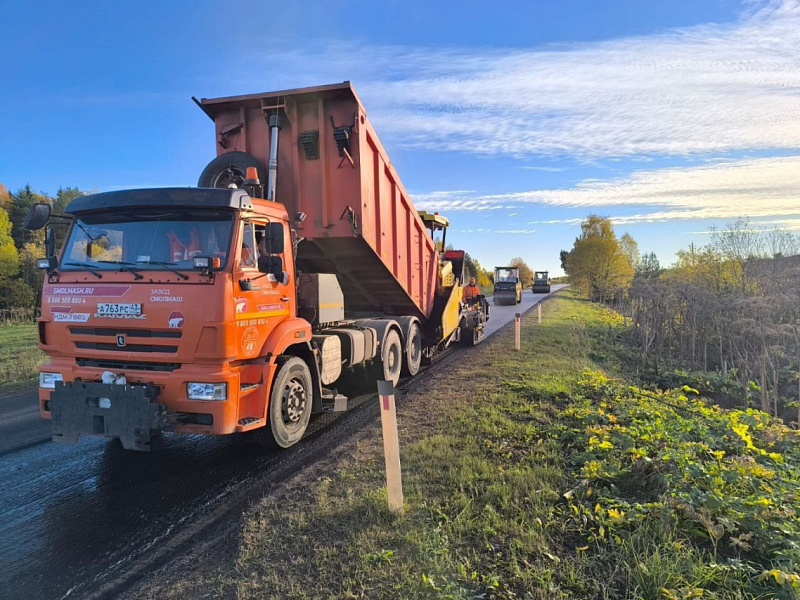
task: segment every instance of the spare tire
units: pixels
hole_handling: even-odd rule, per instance
[[[198,181],[198,187],[205,188],[227,188],[232,187],[243,188],[247,167],[256,167],[261,184],[266,186],[266,173],[253,156],[248,153],[240,151],[231,151],[218,156],[209,163],[202,172]]]

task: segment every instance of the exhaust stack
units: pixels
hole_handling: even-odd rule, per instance
[[[270,152],[268,166],[267,200],[275,201],[275,196],[277,173],[277,167],[278,161],[277,157],[278,151],[278,140],[280,128],[280,119],[279,115],[272,115],[269,117],[270,137]]]

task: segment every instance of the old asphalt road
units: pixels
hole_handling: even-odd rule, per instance
[[[353,431],[373,419],[378,411],[367,410],[370,394],[353,400],[365,408],[314,420],[306,440],[286,452],[265,453],[248,440],[238,436],[217,437],[161,435],[150,454],[123,452],[114,442],[88,437],[75,444],[51,444],[48,424],[39,420],[35,389],[28,392],[0,398],[0,530],[0,598],[47,599],[115,597],[145,576],[155,564],[162,563],[191,542],[195,532],[245,508],[250,500],[268,492],[271,486],[326,454]],[[527,311],[547,295],[525,291],[522,305],[493,307],[488,332],[492,334],[513,319],[514,313]]]

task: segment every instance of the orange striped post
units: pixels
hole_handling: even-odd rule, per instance
[[[520,313],[515,313],[515,350],[519,351],[521,347],[521,326],[520,317],[521,317]]]
[[[541,324],[542,314],[542,305],[540,300],[537,304],[538,316],[538,323]]]
[[[403,497],[399,445],[395,401],[394,387],[392,381],[377,381],[381,413],[382,430],[384,445],[387,486],[388,508],[393,512],[403,512]]]

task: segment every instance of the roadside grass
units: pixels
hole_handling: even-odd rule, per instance
[[[796,432],[755,411],[725,411],[705,403],[689,388],[666,392],[645,391],[606,373],[590,357],[599,357],[612,329],[619,326],[618,317],[566,290],[545,304],[542,324],[531,314],[522,320],[522,351],[513,353],[513,329],[501,331],[482,346],[463,352],[398,405],[406,512],[396,516],[387,511],[380,430],[374,426],[335,469],[315,477],[297,477],[280,492],[264,499],[245,514],[236,557],[216,572],[196,571],[150,597],[193,597],[201,593],[230,598],[373,598],[690,599],[796,598],[800,583],[800,440]]]
[[[29,383],[36,380],[38,373],[38,365],[42,363],[46,357],[38,348],[36,323],[24,323],[22,324],[8,324],[0,326],[0,390],[6,389],[12,385],[20,383]]]

